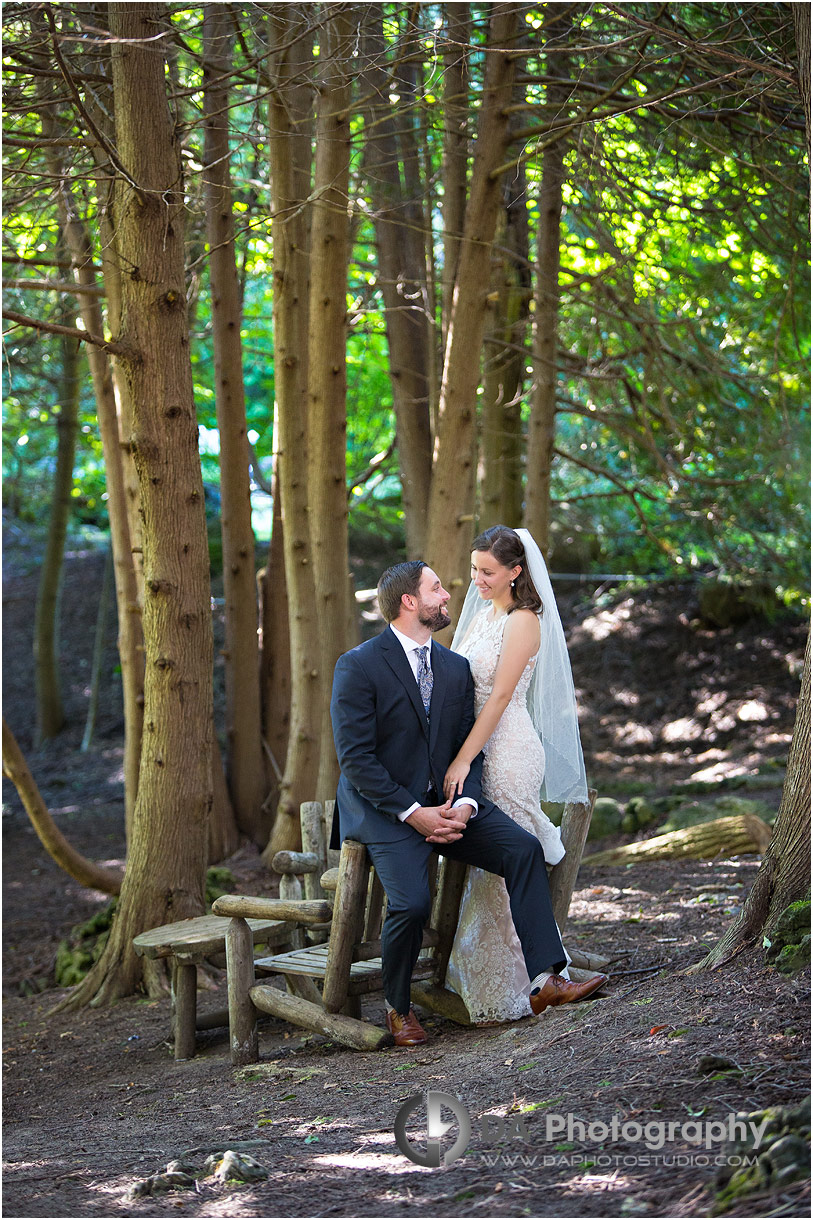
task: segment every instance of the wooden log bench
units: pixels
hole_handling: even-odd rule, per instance
[[[282,874],[284,901],[223,894],[213,905],[215,915],[230,918],[226,938],[231,1054],[234,1067],[258,1061],[257,1012],[265,1012],[360,1050],[377,1050],[393,1041],[386,1029],[360,1019],[360,995],[382,988],[381,931],[386,909],[384,890],[363,845],[348,839],[343,843],[338,865],[318,874],[318,866],[333,861],[325,851],[321,807],[314,801],[302,806],[303,852],[279,852],[272,866]],[[462,1024],[471,1024],[463,999],[445,987],[446,972],[456,930],[466,871],[463,864],[438,857],[431,864],[432,911],[413,976],[412,998],[438,1014]],[[556,921],[563,931],[596,795],[591,788],[587,803],[567,805],[562,819],[562,835],[567,853],[562,863],[550,871],[551,894]],[[329,928],[328,943],[308,943],[303,932],[290,950],[253,959],[248,917],[275,915],[319,932]],[[572,953],[571,977],[578,979],[600,968],[603,960]],[[257,979],[257,974],[284,976],[286,991]],[[304,877],[305,885],[293,879],[296,873]]]
[[[319,890],[326,898],[289,900],[290,917],[313,929],[326,912],[330,918],[328,944],[302,944],[290,951],[254,959],[250,949],[246,916],[257,916],[266,912],[268,900],[223,895],[212,905],[215,914],[231,917],[226,937],[232,1063],[238,1066],[258,1060],[257,1012],[265,1012],[331,1038],[357,1050],[376,1050],[393,1042],[387,1029],[360,1019],[360,995],[382,988],[381,931],[385,910],[385,894],[363,844],[347,839],[341,849],[338,868],[328,868],[318,879]],[[465,877],[465,865],[436,859],[430,877],[434,900],[430,925],[425,929],[422,949],[412,981],[443,983],[457,921],[457,915]],[[310,870],[313,862],[297,854],[281,855],[274,860],[275,867]],[[286,982],[286,991],[257,979],[258,973],[282,976]]]
[[[172,987],[174,1038],[174,1056],[177,1061],[194,1057],[196,1044],[196,1030],[215,1028],[228,1025],[228,1009],[197,1017],[197,966],[210,956],[224,952],[226,945],[226,927],[223,920],[214,914],[180,921],[149,930],[135,937],[133,942],[136,954],[153,959],[170,959]],[[246,920],[252,947],[288,946],[292,926],[283,918],[262,917]]]

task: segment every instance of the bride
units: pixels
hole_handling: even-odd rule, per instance
[[[587,801],[587,786],[579,734],[574,687],[564,636],[544,558],[529,532],[497,525],[478,535],[473,544],[470,588],[451,647],[469,660],[475,686],[476,721],[444,779],[444,796],[454,799],[461,790],[472,760],[483,750],[482,793],[541,841],[548,865],[556,864],[565,855],[559,831],[540,809],[540,799],[558,802]],[[475,1024],[508,1021],[531,1014],[529,1000],[530,982],[511,917],[506,887],[500,876],[473,867],[469,869],[446,981],[463,999]]]

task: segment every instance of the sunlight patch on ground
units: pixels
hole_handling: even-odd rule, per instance
[[[610,687],[610,693],[616,702],[626,706],[632,707],[637,706],[640,702],[640,696],[637,692],[623,688]]]
[[[682,717],[666,724],[661,730],[661,738],[668,743],[697,740],[703,736],[704,732],[703,726],[696,720],[690,717]]]
[[[587,1190],[593,1192],[599,1190],[603,1193],[622,1191],[629,1193],[634,1189],[635,1184],[632,1179],[615,1171],[610,1173],[601,1174],[586,1173],[571,1183],[562,1183],[558,1188],[564,1194],[580,1194]]]
[[[751,699],[742,704],[737,713],[737,719],[743,722],[756,722],[765,721],[770,718],[770,714],[769,710],[762,701],[755,699]]]
[[[384,1170],[389,1174],[416,1173],[432,1173],[436,1171],[431,1168],[417,1166],[405,1156],[391,1152],[387,1153],[361,1149],[352,1153],[319,1154],[314,1157],[313,1164],[340,1168]]]
[[[594,641],[599,642],[604,640],[621,627],[623,621],[629,618],[629,611],[624,612],[623,609],[614,612],[602,611],[595,615],[587,618],[581,623],[581,630]]]
[[[629,721],[613,730],[613,740],[617,745],[630,746],[649,746],[655,743],[655,734],[651,729],[634,721]]]
[[[728,777],[742,776],[748,774],[748,767],[741,762],[732,760],[728,761],[724,760],[693,772],[690,779],[700,781],[716,781]]]

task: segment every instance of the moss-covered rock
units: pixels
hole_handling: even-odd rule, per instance
[[[790,1183],[810,1177],[810,1126],[811,1100],[809,1096],[797,1105],[771,1107],[765,1110],[736,1116],[737,1122],[742,1122],[748,1133],[744,1138],[728,1144],[725,1149],[726,1164],[719,1169],[715,1181],[716,1197],[712,1214],[720,1215],[735,1209],[741,1201],[752,1195],[784,1188]]]
[[[719,797],[713,802],[700,802],[696,801],[683,803],[672,809],[668,817],[658,828],[658,833],[666,833],[676,830],[681,830],[725,817],[752,814],[770,825],[775,818],[775,812],[762,802],[738,797],[729,794]]]
[[[626,833],[634,833],[648,826],[657,821],[659,814],[656,803],[642,796],[634,796],[627,803],[622,822],[622,830]]]
[[[85,922],[72,928],[69,938],[61,942],[58,948],[54,968],[55,984],[60,987],[73,986],[81,981],[101,955],[109,937],[114,914],[118,900],[114,898]],[[207,869],[205,894],[206,910],[221,894],[233,891],[236,886],[236,879],[228,868],[217,866]]]
[[[223,894],[233,892],[237,884],[234,876],[228,868],[221,866],[213,866],[208,868],[206,878],[205,899],[207,912],[211,907],[212,903]]]
[[[623,809],[618,801],[610,797],[598,797],[595,803],[588,835],[588,841],[604,837],[621,831],[624,815]]]
[[[789,905],[780,915],[764,942],[766,961],[784,973],[794,973],[810,964],[811,915],[810,908],[810,896]]]
[[[54,976],[56,985],[60,987],[73,986],[80,982],[88,972],[94,961],[93,953],[79,946],[69,944],[68,940],[62,940],[58,946],[54,968]]]
[[[109,936],[118,899],[114,898],[87,920],[73,927],[68,938],[59,943],[54,966],[54,977],[56,985],[62,987],[75,985],[81,981],[101,954]]]
[[[751,813],[760,818],[768,824],[772,825],[776,818],[776,810],[771,808],[763,801],[741,797],[730,794],[726,794],[714,800],[714,805],[718,812],[718,816],[732,816]]]

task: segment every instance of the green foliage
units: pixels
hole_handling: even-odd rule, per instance
[[[551,41],[546,34],[559,6],[531,6],[524,16],[529,37],[521,120],[529,126],[510,151],[525,160],[531,251],[536,251],[540,182],[551,117],[547,82],[562,63],[573,87],[563,115],[568,122],[561,242],[557,449],[552,488],[554,518],[564,533],[584,542],[583,565],[649,575],[712,571],[770,588],[786,603],[807,606],[809,538],[809,302],[806,150],[788,5],[673,4],[661,12],[642,5],[577,7],[572,31]],[[351,541],[365,566],[374,534],[389,558],[404,553],[397,449],[352,486],[395,441],[389,359],[361,112],[351,113],[353,247],[348,271],[347,452]],[[230,111],[234,209],[243,300],[244,383],[249,436],[266,479],[274,444],[273,262],[268,217],[267,121],[265,14],[237,6]],[[5,51],[8,62],[5,249],[17,279],[61,278],[52,171],[42,153],[41,81],[32,70],[33,12],[19,6],[7,15]],[[203,221],[200,8],[170,5],[177,46],[173,61],[173,105],[183,142],[194,387],[205,482],[219,483],[207,253]],[[427,5],[407,10],[385,5],[384,32],[388,61],[414,65],[418,92],[394,72],[391,101],[400,124],[420,124],[421,196],[415,214],[430,218],[427,252],[434,274],[429,305],[440,369],[439,304],[443,278],[444,66],[441,10]],[[12,327],[5,347],[4,506],[13,515],[36,521],[45,513],[56,442],[58,338]],[[75,520],[106,524],[104,470],[90,384],[85,378],[73,500]],[[55,112],[71,148],[64,165],[91,233],[98,237],[99,201],[82,121],[66,101]],[[58,18],[66,55],[79,81],[97,76],[108,47],[78,35],[84,19],[78,6],[61,5]],[[473,6],[467,130],[474,135],[480,106],[487,8]],[[61,315],[58,293],[10,288],[6,305],[48,321]],[[210,551],[214,571],[221,563],[217,513],[210,504]],[[533,372],[531,363],[522,403],[526,425]]]

